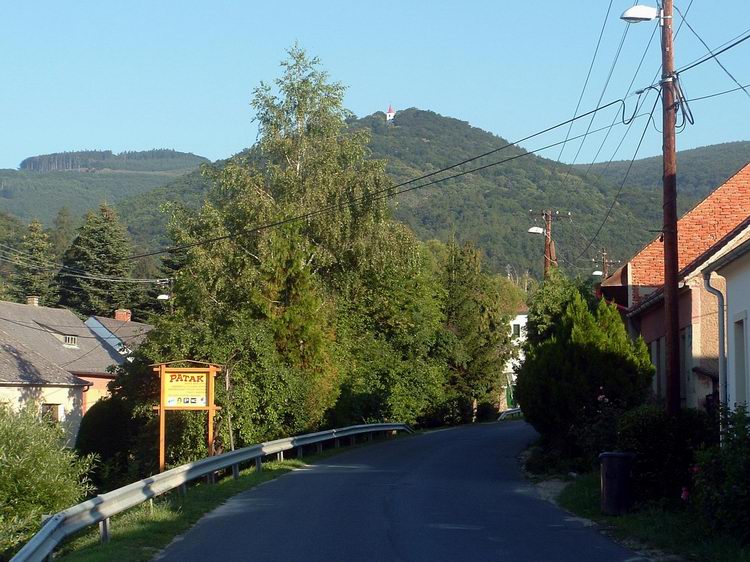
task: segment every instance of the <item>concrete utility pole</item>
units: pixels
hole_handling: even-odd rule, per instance
[[[675,102],[673,34],[673,0],[663,0],[661,17],[662,35],[662,70],[661,93],[663,105],[663,212],[664,280],[666,365],[666,387],[667,411],[671,414],[678,412],[681,407],[678,274],[678,248],[676,194],[676,154],[675,131],[677,106]]]

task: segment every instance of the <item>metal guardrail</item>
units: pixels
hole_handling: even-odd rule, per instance
[[[497,421],[502,421],[512,416],[520,415],[522,414],[521,407],[516,407],[518,408],[514,408],[503,411],[499,416]]]
[[[190,481],[207,476],[212,477],[217,471],[231,468],[234,478],[239,478],[239,464],[255,460],[256,470],[262,470],[262,458],[267,455],[277,454],[283,459],[283,452],[297,448],[300,457],[304,446],[317,444],[320,452],[324,442],[332,440],[339,446],[339,439],[348,438],[354,442],[356,436],[364,434],[371,438],[372,433],[398,431],[414,432],[408,425],[399,423],[382,423],[351,426],[266,442],[207,458],[180,466],[95,497],[58,513],[47,519],[38,533],[13,557],[11,562],[34,562],[46,560],[58,545],[66,538],[86,527],[99,523],[103,543],[109,539],[109,518],[148,500],[186,485]]]

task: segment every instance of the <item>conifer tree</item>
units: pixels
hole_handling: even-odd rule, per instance
[[[27,231],[19,245],[19,251],[12,280],[12,293],[15,299],[23,303],[28,296],[38,296],[40,305],[49,306],[56,303],[56,293],[53,281],[55,274],[55,269],[51,261],[53,257],[52,246],[48,235],[45,231],[40,221],[34,220],[27,226]]]
[[[482,271],[481,252],[470,244],[460,247],[454,243],[449,246],[446,268],[446,315],[447,329],[455,338],[452,352],[449,361],[453,375],[453,388],[465,399],[472,402],[474,409],[478,400],[485,398],[501,384],[501,375],[506,361],[510,358],[511,350],[508,314],[502,308],[503,301],[508,300],[503,293],[509,290],[496,279]]]
[[[123,279],[130,277],[131,269],[130,263],[126,258],[131,254],[131,246],[125,229],[119,221],[113,209],[102,203],[98,213],[91,212],[87,213],[84,224],[76,230],[76,236],[64,255],[62,262],[63,267],[57,275],[57,280],[60,287],[60,304],[71,308],[82,315],[111,315],[116,308],[128,308],[132,306],[135,298],[135,285],[125,282],[112,282],[111,277]]]
[[[61,259],[65,251],[69,246],[76,234],[75,227],[75,222],[71,213],[68,207],[64,206],[59,209],[53,224],[53,228],[50,233],[50,239],[54,255],[56,260]]]

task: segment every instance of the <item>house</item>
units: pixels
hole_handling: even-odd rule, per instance
[[[516,370],[524,360],[523,345],[526,340],[526,328],[528,316],[528,308],[524,304],[516,312],[515,317],[511,320],[509,328],[513,344],[515,348],[515,355],[505,364],[504,373],[505,381],[503,385],[504,400],[501,396],[501,404],[503,410],[506,407],[513,407],[515,403],[513,396],[513,388],[515,384],[516,376]]]
[[[89,386],[88,382],[66,371],[15,339],[7,332],[0,330],[0,403],[8,403],[15,411],[31,404],[36,404],[44,416],[53,421],[62,423],[65,429],[68,443],[72,444],[84,413],[83,406],[85,393]]]
[[[721,331],[719,337],[719,348],[727,352],[720,357],[721,368],[723,372],[721,393],[727,404],[733,407],[737,405],[750,403],[750,374],[748,362],[748,346],[750,345],[748,321],[748,311],[750,311],[750,240],[745,240],[742,244],[738,245],[718,259],[706,270],[705,275],[708,284],[715,285],[716,281],[723,278],[725,287],[724,292],[716,295],[719,302],[719,322],[727,328]]]
[[[131,311],[126,309],[117,309],[114,314],[114,318],[99,316],[91,316],[85,322],[86,326],[95,333],[110,350],[126,357],[142,343],[149,331],[154,328],[151,325],[132,321]]]
[[[79,402],[81,416],[98,400],[107,394],[107,385],[114,377],[110,368],[120,364],[125,360],[123,356],[110,348],[71,311],[40,306],[35,298],[30,297],[27,304],[0,301],[0,343],[15,349],[32,350],[34,355],[26,355],[32,367],[41,372],[51,373],[51,364],[57,373],[63,372],[70,376],[69,381],[83,381],[85,388]],[[32,394],[25,394],[26,398],[38,400]],[[62,408],[65,402],[59,402]]]
[[[705,198],[678,221],[679,312],[681,380],[682,405],[693,407],[709,407],[719,399],[719,328],[717,299],[704,284],[703,272],[715,262],[750,238],[750,163]],[[625,311],[631,333],[641,335],[649,346],[656,373],[652,384],[655,396],[664,396],[666,388],[665,371],[665,334],[663,302],[663,242],[658,238],[647,245],[624,265],[601,283],[601,294]],[[715,284],[723,291],[722,281],[718,278]]]

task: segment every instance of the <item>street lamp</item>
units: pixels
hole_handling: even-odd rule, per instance
[[[597,271],[593,271],[592,274],[594,276],[604,276],[603,271],[599,270],[595,270]]]
[[[544,229],[540,227],[535,227],[537,226],[533,227],[530,227],[528,230],[529,233],[536,234],[544,234]]]
[[[635,5],[626,10],[621,16],[621,19],[629,23],[638,23],[648,21],[652,21],[658,17],[659,13],[658,9],[654,7],[642,5]]]
[[[641,5],[635,5],[624,12],[620,18],[627,22],[634,23],[659,19],[661,27],[662,67],[661,92],[663,115],[663,212],[664,282],[666,395],[667,411],[671,414],[676,414],[681,406],[680,375],[680,352],[678,286],[678,252],[676,190],[676,157],[675,134],[676,114],[679,104],[675,103],[675,88],[674,49],[672,28],[673,24],[673,0],[663,0],[657,8]]]

